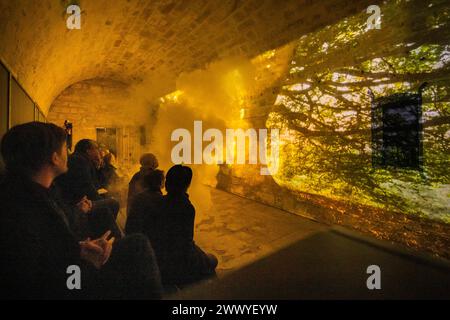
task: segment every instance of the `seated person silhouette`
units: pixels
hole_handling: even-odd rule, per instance
[[[59,189],[58,193],[65,202],[71,206],[76,206],[81,209],[88,215],[90,234],[94,237],[98,237],[107,230],[110,229],[115,237],[121,237],[121,233],[115,221],[117,217],[120,207],[119,202],[111,197],[98,194],[99,185],[96,168],[99,164],[100,154],[97,143],[89,139],[81,139],[75,146],[75,152],[69,156],[68,163],[68,171],[57,178],[55,182],[55,189]],[[87,206],[88,210],[84,210]]]
[[[129,213],[130,206],[134,197],[145,189],[145,183],[143,180],[146,175],[151,172],[158,168],[159,164],[157,159],[155,155],[151,153],[146,153],[141,156],[140,161],[141,167],[139,171],[133,175],[129,183],[128,195],[127,202],[127,213]]]
[[[152,171],[143,177],[143,183],[144,191],[134,196],[134,197],[130,206],[125,229],[126,234],[139,233],[144,233],[144,219],[146,215],[150,215],[156,212],[160,206],[163,198],[163,195],[161,191],[164,185],[164,172],[157,169]],[[151,218],[147,218],[148,222],[152,220]],[[153,233],[147,230],[149,235]]]
[[[117,173],[117,168],[113,164],[115,158],[113,154],[108,150],[106,150],[101,162],[101,165],[97,172],[100,187],[108,190],[108,192],[112,188],[118,183],[120,179]]]
[[[168,172],[166,176],[165,186],[167,193],[160,201],[159,205],[153,204],[152,212],[146,212],[143,221],[143,233],[148,236],[154,248],[161,274],[163,285],[167,286],[174,285],[182,287],[215,275],[215,269],[218,263],[217,259],[214,255],[205,253],[194,242],[194,231],[195,209],[191,203],[187,191],[192,181],[192,170],[188,167],[180,165],[175,165]]]
[[[151,245],[144,235],[133,235],[114,242],[114,238],[108,239],[111,233],[107,232],[100,238],[93,240],[88,238],[83,241],[78,241],[71,228],[68,215],[53,197],[50,189],[55,178],[67,171],[67,157],[66,134],[62,128],[50,123],[31,122],[13,127],[3,137],[1,143],[1,152],[6,168],[6,176],[0,183],[0,259],[0,297],[11,299],[61,299],[114,298],[160,298],[162,290],[159,272]],[[76,265],[81,269],[81,289],[70,290],[68,286],[68,267]]]

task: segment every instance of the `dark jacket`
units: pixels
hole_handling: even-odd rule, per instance
[[[145,231],[145,227],[149,228],[154,226],[154,222],[153,225],[144,226],[144,220],[150,221],[156,219],[156,217],[145,217],[149,215],[157,214],[163,198],[162,192],[159,190],[155,191],[151,191],[147,189],[146,190],[136,195],[131,202],[127,219],[126,224],[125,230],[126,234],[140,233],[153,234],[150,230]]]
[[[187,194],[179,195],[165,195],[156,205],[148,206],[148,209],[143,218],[143,233],[148,236],[155,252],[161,273],[163,284],[175,284],[180,285],[192,283],[201,279],[212,272],[209,260],[206,254],[194,243],[194,230],[195,210],[189,199]]]
[[[107,189],[112,185],[116,184],[119,180],[119,176],[116,172],[117,168],[112,165],[108,163],[105,163],[98,171],[97,169],[97,174],[99,185],[101,188],[105,188]]]
[[[56,179],[58,185],[61,187],[64,198],[70,203],[76,203],[81,200],[82,197],[86,195],[89,199],[93,201],[101,199],[101,198],[97,191],[99,188],[99,184],[95,167],[93,163],[83,154],[75,152],[68,158],[68,172],[62,175]]]
[[[130,208],[134,197],[145,190],[146,188],[145,184],[143,180],[145,176],[153,170],[153,169],[141,167],[139,172],[138,170],[138,172],[134,174],[129,183],[128,193],[127,204],[127,214],[129,214]]]
[[[61,189],[57,183],[53,183],[50,190],[51,197],[64,212],[67,218],[71,232],[75,235],[76,239],[80,241],[93,236],[90,232],[89,225],[89,220],[90,214],[83,213],[76,205],[67,203],[62,195]]]
[[[1,205],[0,218],[0,257],[1,264],[0,283],[1,297],[6,298],[57,299],[88,297],[90,288],[90,276],[96,271],[80,260],[80,253],[79,244],[69,228],[67,218],[64,212],[53,199],[48,189],[25,178],[7,176],[0,186],[0,201]],[[66,283],[68,276],[66,268],[71,265],[77,265],[81,267],[82,285],[82,290],[68,290]]]

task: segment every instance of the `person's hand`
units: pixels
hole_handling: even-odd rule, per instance
[[[80,246],[80,257],[85,260],[91,263],[96,267],[94,268],[100,269],[103,264],[104,256],[104,252],[103,248],[99,246],[92,241],[88,237],[85,241],[81,241],[79,242]]]
[[[103,250],[103,262],[101,263],[105,264],[108,260],[110,256],[112,250],[112,246],[115,239],[116,238],[112,237],[109,239],[107,238],[110,236],[111,232],[109,229],[103,236],[98,239],[94,240],[93,241],[94,244],[102,248]]]
[[[92,207],[92,201],[87,198],[87,196],[84,196],[76,205],[83,213],[87,213],[91,211]]]
[[[93,202],[91,200],[87,199],[85,200],[87,201],[85,201],[89,208],[89,211],[91,211],[93,206]]]
[[[99,270],[108,260],[110,256],[112,250],[112,246],[115,238],[107,239],[111,233],[111,231],[107,231],[103,236],[95,240],[91,240],[88,238],[84,241],[79,242],[81,250],[80,253],[81,258],[92,263]]]
[[[104,188],[99,188],[97,191],[99,195],[103,195],[108,193],[108,190]]]

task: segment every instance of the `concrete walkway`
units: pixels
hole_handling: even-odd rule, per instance
[[[326,230],[328,226],[301,217],[233,194],[210,187],[197,185],[196,196],[191,194],[191,201],[196,209],[195,232],[194,238],[197,244],[205,251],[215,254],[219,260],[217,272],[219,276],[229,271],[239,268],[285,247],[318,231]],[[117,222],[123,231],[126,221],[126,209],[121,209]],[[195,199],[207,198],[210,205],[199,205]]]
[[[219,258],[218,275],[241,267],[289,245],[318,231],[326,230],[328,226],[306,219],[284,211],[213,188],[205,187],[204,192],[209,192],[211,196],[211,204],[209,208],[201,210],[197,208],[196,217],[195,241],[204,250],[215,254]]]

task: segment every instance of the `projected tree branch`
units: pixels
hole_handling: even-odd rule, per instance
[[[377,206],[392,210],[429,216],[450,221],[448,212],[450,129],[450,5],[445,1],[417,1],[400,1],[383,6],[383,26],[381,30],[365,30],[363,15],[358,15],[316,33],[305,36],[298,40],[298,45],[289,75],[282,88],[267,122],[268,127],[283,127],[284,133],[283,138],[281,172],[276,179],[294,189]],[[372,163],[371,132],[371,98],[367,91],[372,91],[376,97],[386,97],[406,92],[415,93],[423,82],[429,83],[422,96],[423,161],[423,173],[405,168],[373,168]],[[400,9],[403,13],[401,17],[397,14]]]

